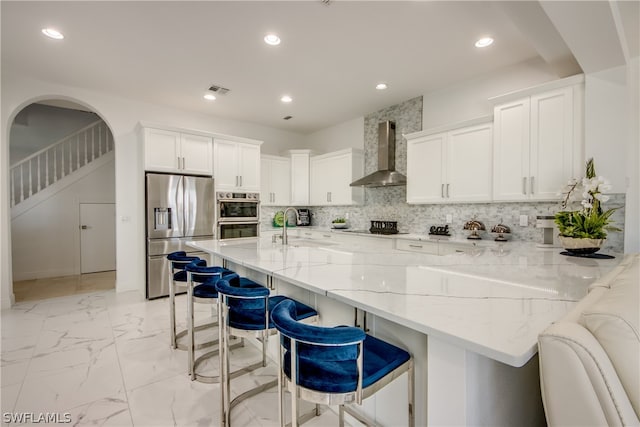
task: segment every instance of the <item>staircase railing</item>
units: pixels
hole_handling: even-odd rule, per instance
[[[113,137],[108,127],[104,121],[98,120],[18,162],[10,167],[10,185],[11,190],[10,199],[12,207],[22,202],[103,155],[113,150]]]

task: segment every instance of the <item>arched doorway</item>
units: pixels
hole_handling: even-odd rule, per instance
[[[58,99],[43,99],[25,106],[14,117],[9,131],[10,183],[12,276],[16,302],[115,288],[115,162],[113,136],[107,124],[90,108],[74,101]]]

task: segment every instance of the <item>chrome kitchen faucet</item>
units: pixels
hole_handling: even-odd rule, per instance
[[[295,214],[297,223],[299,220],[299,215],[297,209],[292,207],[287,207],[284,211],[283,231],[282,238],[282,244],[287,246],[288,242],[287,229],[287,221],[288,217],[287,215],[289,210],[293,210]]]

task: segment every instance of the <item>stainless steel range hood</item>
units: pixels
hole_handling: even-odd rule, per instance
[[[351,183],[350,186],[359,186],[371,188],[376,187],[395,186],[406,185],[406,177],[395,170],[395,123],[391,121],[380,122],[378,129],[378,169],[377,171]]]

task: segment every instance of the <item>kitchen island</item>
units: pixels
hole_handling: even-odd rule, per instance
[[[600,260],[562,256],[559,249],[537,249],[534,244],[511,242],[505,243],[484,242],[480,245],[467,245],[466,250],[443,256],[398,250],[400,239],[341,239],[337,232],[332,240],[299,238],[294,231],[287,247],[269,238],[231,241],[197,241],[189,244],[223,260],[229,267],[258,280],[280,293],[302,299],[319,309],[322,324],[359,324],[375,335],[409,349],[416,361],[416,425],[522,424],[543,422],[537,375],[537,337],[542,330],[569,311],[586,293],[589,285],[615,268],[621,259]],[[364,406],[383,424],[398,425],[397,410],[405,395],[401,386],[394,385],[388,396]]]

